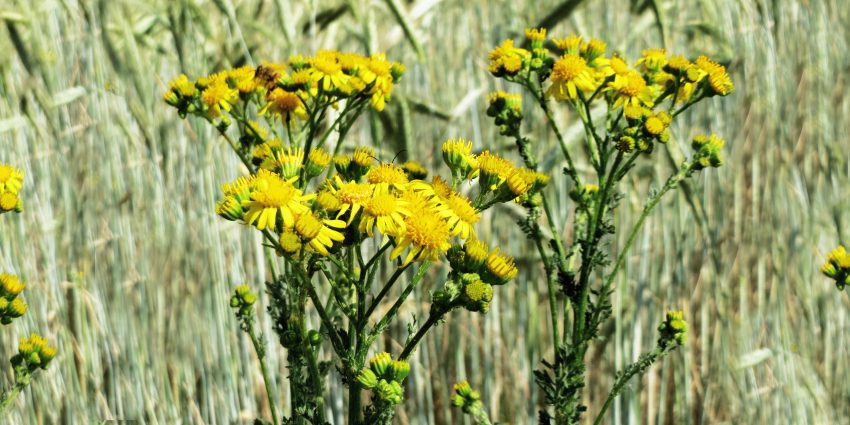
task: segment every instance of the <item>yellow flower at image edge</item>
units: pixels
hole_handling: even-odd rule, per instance
[[[446,252],[451,246],[449,242],[450,234],[450,229],[443,219],[434,212],[429,210],[417,211],[405,221],[405,229],[396,239],[396,246],[389,258],[394,259],[399,257],[404,250],[410,247],[410,251],[401,266],[406,266],[413,261],[420,261],[426,259],[433,261],[438,261],[440,253]]]
[[[24,175],[22,171],[10,166],[4,164],[0,164],[0,193],[9,192],[16,194],[22,186]]]
[[[314,198],[316,194],[303,195],[301,191],[292,184],[297,178],[285,180],[273,173],[261,169],[252,185],[253,187],[249,199],[243,200],[243,206],[246,210],[244,220],[247,224],[256,226],[260,231],[267,228],[274,229],[277,222],[278,213],[285,228],[291,228],[295,223],[295,217],[309,210],[305,202]]]

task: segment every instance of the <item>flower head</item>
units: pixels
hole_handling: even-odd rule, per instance
[[[315,198],[315,194],[304,195],[301,190],[295,187],[293,183],[297,178],[286,180],[274,173],[266,170],[260,170],[251,183],[250,197],[242,202],[242,206],[245,210],[244,221],[250,225],[255,225],[260,231],[267,228],[274,229],[278,223],[282,223],[283,228],[291,228],[295,223],[295,217],[309,210],[305,202]],[[279,215],[282,221],[276,221]]]
[[[310,212],[307,212],[298,216],[295,222],[294,231],[301,237],[309,251],[325,256],[329,255],[328,249],[333,246],[334,241],[344,241],[344,235],[338,231],[345,228],[346,223],[341,220],[321,219]]]
[[[449,226],[438,213],[430,209],[415,211],[405,221],[405,228],[396,238],[396,246],[390,255],[391,260],[399,257],[404,250],[410,249],[401,266],[406,266],[413,261],[421,261],[427,259],[433,261],[439,261],[439,254],[445,253],[450,247],[449,239],[451,235]]]
[[[524,60],[530,57],[531,53],[523,48],[515,47],[513,40],[507,38],[503,43],[492,50],[489,54],[490,63],[489,70],[494,76],[512,75],[516,75],[522,68]]]
[[[208,109],[210,116],[217,117],[221,114],[221,110],[230,111],[231,105],[238,100],[238,90],[230,87],[225,79],[222,75],[221,77],[213,78],[201,93],[201,99]]]
[[[578,90],[586,92],[595,90],[597,85],[592,72],[588,66],[586,60],[576,53],[568,53],[557,60],[554,65],[550,79],[553,83],[547,91],[548,94],[560,100],[578,98]]]
[[[24,175],[21,170],[5,164],[0,164],[0,193],[7,192],[17,194],[22,186]]]
[[[378,190],[365,204],[359,227],[359,230],[372,238],[375,225],[381,233],[385,235],[400,235],[404,229],[406,217],[412,215],[411,211],[407,208],[407,201],[387,191]]]

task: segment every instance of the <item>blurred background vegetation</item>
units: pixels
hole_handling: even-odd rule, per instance
[[[513,149],[485,116],[486,93],[498,86],[486,69],[486,53],[505,38],[520,37],[524,28],[543,24],[553,35],[582,34],[608,40],[610,48],[634,60],[644,48],[659,46],[693,57],[705,53],[728,65],[737,89],[733,96],[702,103],[674,126],[670,154],[662,150],[644,160],[623,188],[625,196],[618,218],[621,229],[631,225],[651,189],[663,184],[679,151],[696,132],[713,131],[727,138],[727,165],[704,173],[668,199],[653,213],[630,256],[614,299],[614,318],[591,353],[592,363],[586,396],[597,408],[610,386],[613,372],[653,346],[664,308],[682,308],[691,326],[688,345],[657,365],[620,397],[607,423],[842,423],[850,415],[849,300],[817,272],[828,250],[849,236],[850,194],[850,9],[843,0],[512,0],[152,0],[0,0],[0,160],[25,169],[25,213],[0,221],[0,270],[19,273],[27,280],[30,314],[0,334],[0,358],[10,357],[18,336],[41,329],[61,350],[58,358],[17,401],[5,423],[94,423],[107,419],[135,419],[150,423],[249,423],[254,416],[269,418],[259,371],[248,341],[239,332],[227,304],[229,288],[243,282],[260,289],[265,270],[256,234],[215,217],[213,208],[219,185],[240,173],[237,159],[206,124],[182,120],[160,100],[169,79],[183,71],[192,78],[224,67],[284,60],[290,55],[326,48],[364,52],[383,51],[409,68],[387,111],[367,117],[353,134],[354,143],[379,145],[383,159],[414,158],[439,168],[439,145],[448,137],[472,138],[477,149]],[[463,423],[450,404],[451,384],[464,378],[480,389],[493,417],[504,423],[533,423],[539,397],[531,376],[543,356],[550,356],[543,273],[514,222],[519,210],[503,208],[488,214],[479,229],[526,265],[515,283],[498,289],[491,312],[484,317],[458,311],[432,333],[415,357],[400,423]],[[542,141],[535,146],[541,156],[560,158],[539,114],[530,111],[524,126]],[[262,314],[278,376],[279,403],[287,411],[285,355]],[[406,321],[427,311],[427,284],[400,315]],[[561,219],[570,220],[572,207],[564,185],[552,185]],[[557,114],[573,140],[581,136],[576,118],[563,108]],[[384,344],[396,351],[407,330],[402,322]],[[542,165],[557,177],[563,165],[552,160]],[[341,424],[343,405],[328,406]],[[0,382],[10,382],[11,369],[3,366]],[[328,392],[340,393],[338,378]]]

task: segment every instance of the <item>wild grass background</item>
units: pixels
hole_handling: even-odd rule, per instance
[[[843,0],[472,1],[468,0],[371,1],[201,0],[0,1],[0,160],[25,169],[25,213],[0,219],[0,269],[25,276],[30,313],[0,334],[0,357],[9,358],[19,336],[38,329],[59,345],[60,355],[16,403],[5,423],[93,423],[107,419],[138,419],[148,423],[248,423],[254,416],[269,417],[257,364],[227,305],[227,293],[238,282],[260,288],[265,265],[256,234],[214,216],[218,185],[240,174],[237,160],[213,131],[195,120],[182,121],[160,100],[168,80],[183,71],[193,78],[222,67],[284,58],[322,48],[383,50],[409,70],[382,119],[365,120],[353,136],[356,143],[379,143],[387,160],[399,151],[439,167],[438,145],[448,137],[472,138],[477,148],[511,148],[484,114],[486,93],[497,85],[485,68],[490,47],[553,14],[551,33],[596,35],[632,59],[653,45],[689,55],[708,54],[728,64],[737,89],[731,97],[703,102],[674,127],[670,155],[662,149],[642,161],[622,190],[626,196],[618,216],[621,230],[631,225],[652,187],[660,187],[694,133],[713,130],[727,138],[727,165],[701,173],[687,189],[667,198],[649,220],[620,277],[613,320],[594,350],[586,397],[598,408],[615,371],[652,347],[663,308],[683,308],[691,327],[688,346],[671,355],[621,396],[607,423],[843,423],[850,414],[849,300],[817,272],[827,250],[846,238],[850,217],[850,101],[847,96],[850,71],[850,10]],[[539,397],[531,376],[542,355],[550,357],[544,284],[539,266],[515,225],[516,210],[496,209],[479,228],[525,265],[516,283],[498,289],[492,311],[484,317],[457,311],[430,335],[415,357],[401,423],[461,423],[449,400],[451,384],[466,377],[482,392],[495,420],[517,424],[532,423]],[[264,319],[281,406],[288,411],[284,353]],[[545,142],[534,145],[541,156],[559,157],[538,113],[529,113],[525,127]],[[420,62],[388,5],[400,4],[424,54]],[[562,225],[572,214],[566,187],[553,185]],[[428,310],[424,290],[401,313],[405,321]],[[564,109],[558,115],[565,129],[578,121]],[[342,405],[330,405],[332,418],[341,423]],[[563,164],[543,163],[556,177]],[[341,393],[336,379],[328,392]],[[405,337],[404,322],[393,333]],[[6,366],[0,378],[12,379]]]

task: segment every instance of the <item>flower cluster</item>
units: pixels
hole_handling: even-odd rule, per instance
[[[249,285],[239,285],[234,290],[234,294],[230,300],[230,306],[236,310],[238,316],[242,316],[250,314],[257,299],[257,295],[250,291]]]
[[[25,287],[24,282],[20,281],[18,277],[10,274],[0,274],[0,324],[7,325],[14,319],[23,316],[27,309],[27,305],[22,300],[19,295]]]
[[[376,355],[370,360],[368,368],[364,368],[359,374],[356,379],[364,388],[373,390],[375,395],[380,401],[394,406],[401,404],[403,397],[403,390],[402,385],[410,370],[410,363],[400,360],[393,360],[389,353],[383,352]]]
[[[684,345],[688,328],[687,324],[684,319],[682,311],[668,311],[664,321],[659,325],[658,330],[660,334],[658,341],[658,347],[664,349]]]
[[[211,120],[222,117],[223,112],[238,113],[232,108],[239,104],[255,104],[259,109],[259,114],[279,118],[288,123],[294,120],[307,118],[309,111],[321,104],[333,104],[343,99],[368,101],[375,110],[381,111],[391,96],[393,89],[405,70],[403,65],[388,61],[382,53],[369,56],[328,50],[319,52],[312,57],[292,56],[287,63],[268,63],[255,67],[245,66],[212,74],[192,81],[182,74],[171,82],[164,98],[167,103],[177,108],[181,116],[196,114]],[[224,116],[223,121],[226,125],[230,120]]]
[[[479,392],[472,389],[468,381],[463,381],[455,384],[453,387],[455,394],[452,400],[453,405],[462,409],[466,414],[477,409],[481,409],[483,406],[481,402],[481,396]]]
[[[840,245],[828,254],[826,262],[822,265],[821,270],[824,275],[835,281],[836,286],[839,290],[843,290],[846,285],[850,284],[850,253],[847,252],[844,246]]]
[[[715,96],[726,96],[734,91],[734,85],[724,66],[703,55],[691,61],[680,55],[669,55],[664,49],[656,48],[646,49],[632,67],[619,54],[606,55],[607,43],[594,38],[586,40],[577,35],[550,39],[557,51],[551,52],[546,46],[546,29],[528,29],[525,34],[531,46],[531,51],[515,46],[513,40],[507,40],[490,52],[490,71],[495,76],[530,86],[537,83],[529,76],[532,71],[538,74],[541,85],[540,90],[547,98],[585,105],[604,99],[612,111],[617,111],[626,119],[622,133],[611,139],[622,152],[651,152],[654,141],[664,143],[670,138],[667,130],[674,116],[658,108],[661,103],[667,101],[673,106],[682,105],[682,110],[704,98]],[[505,95],[497,93],[490,98],[491,108],[488,113],[496,118],[501,134],[509,134],[510,124],[518,125],[519,118],[505,119]]]
[[[19,352],[12,359],[12,364],[17,368],[22,367],[31,373],[38,369],[46,369],[48,365],[57,353],[57,349],[49,345],[45,338],[37,334],[33,333],[29,338],[21,338],[19,342]]]
[[[23,208],[22,202],[18,195],[22,186],[24,175],[22,171],[6,164],[0,164],[0,214],[12,211],[21,212]]]
[[[430,181],[415,179],[427,173],[421,165],[412,161],[401,167],[393,164],[376,161],[374,151],[367,147],[356,148],[352,153],[338,156],[333,160],[334,168],[328,177],[306,192],[299,183],[299,175],[308,180],[323,173],[330,162],[330,155],[320,149],[312,150],[305,161],[301,150],[270,148],[268,156],[277,158],[273,166],[260,168],[256,174],[239,178],[222,186],[223,196],[216,206],[217,213],[225,219],[241,221],[262,231],[270,231],[276,234],[281,254],[300,259],[306,254],[328,256],[343,246],[350,246],[378,233],[390,237],[394,245],[389,258],[402,258],[402,266],[425,260],[436,261],[458,242],[477,241],[474,228],[484,208],[497,202],[505,202],[525,196],[546,184],[547,176],[514,165],[508,160],[487,152],[477,156],[471,152],[471,143],[460,140],[449,140],[443,146],[444,158],[455,174],[473,180],[480,177],[481,189],[475,202],[453,188],[450,183],[436,175]],[[498,264],[513,264],[495,251],[490,262],[494,268],[489,274],[504,280],[506,271],[498,269]]]

